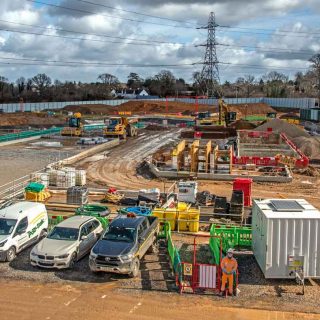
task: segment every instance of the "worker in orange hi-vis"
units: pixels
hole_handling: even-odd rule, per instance
[[[226,284],[228,281],[228,287],[229,293],[232,297],[233,293],[233,288],[234,274],[236,273],[238,266],[238,264],[236,260],[233,256],[233,251],[232,249],[228,249],[227,254],[227,256],[222,259],[221,264],[222,273],[222,277],[221,294],[222,292],[222,295],[226,288]]]

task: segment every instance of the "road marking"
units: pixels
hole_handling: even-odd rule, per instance
[[[136,304],[129,312],[131,314],[141,306],[143,304],[140,302]]]

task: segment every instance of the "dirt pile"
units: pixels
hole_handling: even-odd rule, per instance
[[[297,137],[292,139],[292,141],[304,154],[310,158],[315,159],[320,159],[320,139],[318,139],[314,137],[304,137],[300,136],[302,137]]]
[[[256,125],[251,122],[244,120],[238,120],[234,122],[229,126],[237,130],[251,130],[256,128]]]
[[[197,107],[192,103],[188,103],[169,101],[170,102],[161,101],[135,100],[137,101],[129,101],[117,106],[113,106],[101,104],[91,105],[69,105],[63,108],[65,111],[80,112],[83,114],[98,114],[105,115],[117,113],[119,111],[129,111],[134,114],[157,113],[166,113],[168,105],[168,113],[181,113],[185,115],[189,115],[195,112]],[[250,115],[265,115],[269,112],[275,112],[269,105],[262,103],[258,103],[256,104],[250,104],[228,105],[228,110],[237,112],[242,117]],[[198,111],[203,111],[212,110],[212,112],[217,112],[217,105],[198,104],[198,106]]]
[[[261,115],[265,116],[269,112],[274,112],[276,111],[267,104],[263,103],[253,103],[251,104],[228,104],[228,111],[234,112],[238,112],[237,113],[238,116],[243,117],[255,115]]]
[[[268,128],[272,128],[272,131],[279,133],[283,133],[287,135],[289,138],[304,137],[310,137],[310,135],[303,129],[295,125],[287,123],[288,122],[278,119],[274,119],[269,121],[268,121],[263,124],[255,129],[255,131],[268,131]]]
[[[24,126],[38,126],[36,127],[42,126],[63,125],[67,122],[64,117],[53,116],[49,116],[44,113],[31,113],[26,112],[22,113],[6,113],[0,115],[0,127],[6,127],[17,126],[15,127]]]
[[[91,105],[87,104],[89,105],[69,105],[63,108],[64,111],[69,111],[75,113],[75,112],[79,112],[83,115],[93,115],[91,114],[100,115],[108,115],[113,114],[117,111],[117,107],[103,104],[97,104]]]

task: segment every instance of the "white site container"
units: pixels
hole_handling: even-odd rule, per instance
[[[198,187],[197,182],[191,181],[189,181],[185,182],[181,181],[177,183],[178,191],[178,197],[177,197],[179,202],[195,203],[198,190]]]
[[[306,201],[302,199],[293,200],[275,199],[268,199],[266,200],[254,200],[252,216],[253,242],[253,252],[260,267],[266,278],[294,278],[292,270],[303,272],[305,278],[320,278],[320,212]]]

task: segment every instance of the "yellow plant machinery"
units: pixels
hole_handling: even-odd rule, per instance
[[[121,139],[126,139],[127,135],[129,137],[137,136],[137,129],[134,125],[134,123],[138,122],[136,118],[131,118],[116,116],[114,117],[110,117],[108,126],[104,129],[104,136],[107,137],[118,137]]]
[[[83,133],[83,125],[81,122],[81,118],[82,116],[80,112],[76,113],[68,119],[68,127],[63,128],[61,132],[61,135],[64,136],[81,136]]]

